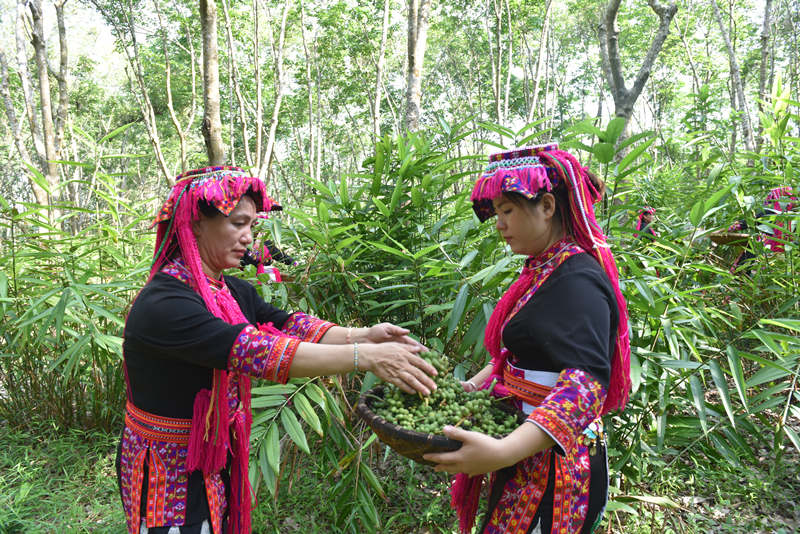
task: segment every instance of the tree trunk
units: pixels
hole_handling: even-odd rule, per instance
[[[59,150],[56,141],[56,128],[52,112],[51,92],[46,47],[42,17],[42,6],[40,0],[31,0],[28,5],[31,15],[31,40],[35,53],[35,58],[38,77],[38,82],[42,130],[43,134],[46,159],[46,163],[43,169],[50,189],[51,201],[56,200],[51,196],[57,193],[58,182],[58,165],[56,161],[60,159]]]
[[[11,95],[7,61],[1,49],[0,52],[0,97],[2,97],[6,113],[9,128],[13,137],[15,146],[22,161],[30,165],[35,166],[23,138],[22,131],[22,123],[18,120]],[[33,173],[28,173],[29,181],[36,203],[43,206],[49,205],[49,201],[47,193],[33,178]]]
[[[314,108],[314,96],[313,92],[314,86],[312,78],[312,60],[306,35],[305,13],[304,4],[301,0],[300,5],[300,12],[301,36],[305,58],[305,78],[307,86],[308,126],[308,172],[309,176],[314,177],[315,159],[315,127],[313,118]],[[316,45],[314,49],[316,60]]]
[[[753,132],[746,103],[743,85],[741,80],[739,67],[729,35],[724,26],[722,19],[716,0],[710,0],[714,15],[724,41],[729,58],[731,74],[732,94],[735,94],[738,102],[738,109],[741,114],[743,137],[747,151],[753,151],[755,147]]]
[[[622,117],[626,120],[625,130],[620,139],[627,136],[628,124],[632,114],[634,105],[642,91],[648,79],[654,63],[659,54],[669,32],[669,26],[677,10],[674,0],[668,5],[663,4],[657,0],[649,0],[648,4],[659,17],[659,26],[641,65],[631,88],[628,88],[623,74],[618,44],[618,36],[619,32],[616,26],[616,22],[621,0],[611,0],[608,4],[598,28],[600,47],[601,64],[604,75],[611,91],[615,106],[615,116]]]
[[[759,72],[759,92],[758,109],[760,113],[764,110],[763,104],[767,97],[768,85],[768,75],[770,59],[769,49],[772,0],[765,0],[764,17],[760,39],[761,43],[761,58]],[[763,128],[760,120],[758,126],[758,133],[756,137],[756,152],[760,152],[763,142]]]
[[[553,0],[546,0],[545,5],[543,24],[539,42],[539,48],[533,82],[533,87],[532,102],[528,110],[526,119],[528,123],[532,122],[538,103],[538,98],[541,79],[543,61],[547,59],[547,37],[549,29],[550,11]]]
[[[200,13],[203,47],[204,91],[203,89],[204,113],[202,131],[205,142],[209,165],[215,166],[224,164],[225,160],[224,146],[221,135],[222,129],[220,111],[219,62],[217,40],[217,20],[215,0],[200,0]]]
[[[252,168],[254,164],[249,145],[250,140],[245,102],[241,89],[239,78],[239,74],[234,57],[234,44],[227,0],[222,0],[223,11],[225,19],[225,28],[228,48],[229,64],[229,75],[238,106],[238,115],[242,136],[244,156],[248,168]],[[231,138],[233,141],[234,135],[231,131]],[[232,150],[231,156],[234,155]]]
[[[431,0],[409,0],[408,13],[408,66],[405,119],[404,129],[410,132],[418,130],[421,113],[421,86],[422,68],[426,46]]]
[[[383,90],[382,86],[383,74],[385,63],[385,53],[388,33],[390,0],[384,0],[381,41],[377,59],[375,93],[373,107],[373,137],[376,141],[381,135],[380,125],[381,119],[381,106]]]
[[[284,70],[283,66],[284,56],[284,46],[287,21],[291,0],[287,0],[284,5],[281,20],[280,32],[278,42],[274,52],[274,63],[276,82],[275,86],[276,94],[267,142],[258,172],[258,177],[262,179],[267,178],[270,172],[270,168],[274,155],[274,149],[281,105],[284,91]]]

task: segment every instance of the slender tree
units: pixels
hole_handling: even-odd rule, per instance
[[[618,40],[619,31],[616,26],[616,22],[621,0],[611,0],[607,5],[602,19],[598,27],[601,64],[604,75],[611,91],[615,106],[615,116],[626,118],[626,131],[632,114],[634,105],[642,91],[649,77],[655,61],[659,54],[669,32],[669,26],[677,10],[677,6],[674,0],[667,4],[662,3],[657,0],[648,0],[648,4],[659,18],[659,25],[649,47],[631,87],[627,87],[621,63]]]
[[[204,80],[203,89],[204,113],[202,127],[208,158],[210,165],[222,165],[225,161],[225,151],[222,139],[222,127],[220,115],[220,94],[217,24],[217,14],[215,0],[200,0],[200,13],[203,47],[203,68]]]
[[[408,64],[404,128],[408,131],[414,131],[418,130],[421,113],[421,88],[422,68],[426,46],[431,0],[408,0],[408,37],[407,41],[408,57]]]

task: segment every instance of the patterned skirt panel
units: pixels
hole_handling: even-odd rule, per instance
[[[186,466],[191,420],[162,417],[138,409],[129,402],[126,408],[126,417],[121,446],[121,485],[123,505],[129,534],[138,534],[142,521],[148,528],[166,526],[180,526],[185,523],[188,476]],[[218,533],[226,505],[224,483],[218,473],[205,479],[214,531]],[[141,518],[142,489],[144,485],[145,461],[147,474],[146,517]]]
[[[507,365],[504,374],[505,384],[515,395],[518,406],[531,405],[535,407],[527,419],[541,428],[556,441],[565,455],[558,454],[553,447],[525,459],[518,464],[514,475],[505,485],[499,503],[494,509],[484,532],[488,534],[525,534],[530,528],[547,487],[549,478],[553,477],[554,486],[552,534],[570,534],[580,531],[587,514],[591,471],[588,454],[595,449],[596,440],[602,439],[602,422],[596,418],[605,396],[605,390],[591,377],[578,369],[567,369],[558,375],[558,380],[552,386],[531,382],[525,379],[523,370]],[[555,455],[554,470],[550,469],[551,455]]]

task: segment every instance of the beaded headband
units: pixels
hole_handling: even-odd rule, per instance
[[[509,192],[518,193],[532,201],[544,190],[548,192],[559,184],[559,172],[540,155],[545,152],[558,150],[557,142],[543,145],[519,148],[490,155],[486,169],[476,183],[471,196],[474,210],[481,223],[496,214],[491,200]]]

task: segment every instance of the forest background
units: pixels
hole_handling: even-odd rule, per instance
[[[800,529],[800,388],[800,358],[796,234],[785,236],[783,253],[771,253],[758,237],[791,227],[795,213],[755,219],[770,188],[796,185],[800,150],[800,3],[796,0],[665,1],[377,0],[319,1],[1,0],[0,5],[0,159],[0,532],[124,532],[112,463],[124,398],[120,339],[126,308],[145,280],[152,252],[151,219],[177,173],[212,163],[238,164],[263,177],[286,210],[259,229],[299,260],[283,284],[259,284],[263,297],[290,309],[303,309],[347,325],[389,320],[409,327],[427,344],[457,361],[456,376],[468,374],[484,364],[483,329],[497,299],[522,265],[499,241],[491,224],[480,226],[471,211],[467,195],[489,152],[503,148],[558,140],[608,181],[608,194],[596,210],[615,252],[631,316],[633,390],[627,411],[608,418],[612,498],[602,528],[609,532],[794,532]],[[256,532],[455,532],[455,518],[448,506],[447,477],[405,460],[380,444],[351,411],[356,397],[375,382],[370,376],[295,381],[285,386],[262,384],[255,389],[251,480],[260,495],[254,522]],[[731,270],[741,246],[716,246],[708,236],[740,220],[748,223],[756,262]],[[633,237],[636,214],[644,204],[656,208],[658,238],[646,244]]]

